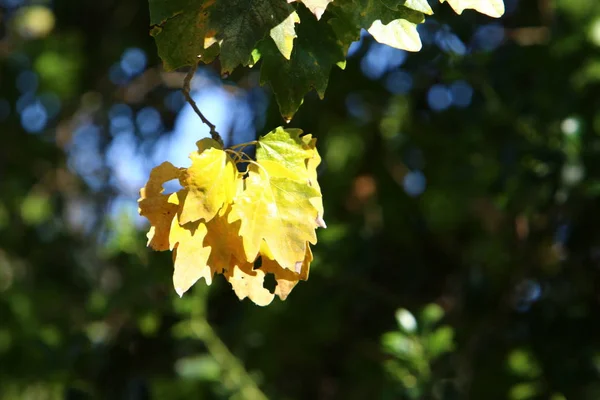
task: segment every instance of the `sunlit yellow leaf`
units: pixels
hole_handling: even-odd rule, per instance
[[[211,221],[206,224],[208,232],[203,243],[205,247],[210,247],[211,251],[208,263],[215,272],[220,273],[230,265],[232,257],[238,260],[245,260],[245,255],[242,240],[238,233],[240,225],[240,220],[230,224],[227,220],[231,206],[230,205],[224,213],[219,212]]]
[[[473,9],[479,12],[487,15],[491,17],[498,18],[504,14],[505,10],[504,4],[503,0],[440,0],[441,3],[448,2],[457,14],[461,14],[466,9]]]
[[[158,250],[172,250],[174,263],[173,282],[176,292],[181,296],[202,277],[210,285],[215,274],[224,274],[240,299],[247,298],[259,305],[268,305],[276,295],[285,300],[298,281],[307,279],[312,255],[309,245],[316,243],[315,229],[319,226],[324,227],[322,198],[317,180],[317,167],[321,160],[316,148],[316,140],[310,135],[301,136],[301,130],[279,128],[258,140],[257,161],[250,161],[247,171],[238,172],[235,163],[248,160],[248,156],[231,150],[225,152],[212,138],[197,142],[198,151],[191,154],[192,166],[187,169],[175,167],[167,162],[153,169],[148,182],[140,192],[140,214],[148,217],[152,225],[148,234],[150,246]],[[163,183],[178,178],[183,189],[169,195],[163,193]],[[277,284],[273,293],[263,287],[266,274],[273,274]],[[260,258],[262,264],[253,264]]]
[[[233,267],[224,274],[225,278],[228,280],[239,299],[242,300],[247,297],[259,306],[265,306],[271,303],[275,295],[265,288],[264,287],[265,272],[259,269],[254,271],[252,263],[241,262],[233,265]]]
[[[167,161],[152,169],[148,182],[140,191],[140,198],[138,201],[139,211],[140,215],[144,216],[151,222],[151,228],[147,235],[148,239],[148,245],[155,250],[169,250],[169,234],[172,220],[178,209],[178,205],[169,202],[169,196],[163,194],[163,184],[168,181],[179,178],[182,169],[177,168]]]
[[[320,186],[318,182],[317,168],[321,162],[321,158],[316,148],[317,138],[312,138],[311,134],[301,137],[306,146],[313,151],[311,157],[306,160],[306,166],[308,174],[308,185],[315,188],[319,195],[310,199],[311,202],[318,212],[318,222],[319,227],[326,228],[325,220],[323,220],[324,214],[324,209],[322,201],[322,196]]]
[[[289,294],[299,281],[308,279],[310,263],[312,262],[313,258],[310,248],[307,243],[306,250],[305,259],[296,265],[296,270],[294,271],[282,268],[276,261],[266,256],[262,256],[262,265],[260,269],[266,274],[270,273],[274,274],[277,283],[274,294],[280,297],[281,300],[285,300]]]
[[[177,214],[172,223],[169,240],[173,247],[174,272],[173,277],[173,283],[176,291],[180,297],[197,281],[201,278],[204,278],[207,284],[211,284],[215,269],[208,266],[208,260],[212,249],[203,245],[204,239],[207,234],[207,229],[206,225],[200,222],[190,223],[184,226],[180,226]]]
[[[276,164],[279,169],[283,168],[293,173],[302,175],[306,169],[306,164],[305,160],[311,158],[315,150],[309,148],[300,136],[303,132],[298,129],[284,129],[279,127],[259,139],[256,151],[256,159],[262,165],[267,165],[270,163]]]
[[[236,191],[236,182],[237,172],[234,164],[228,154],[212,139],[203,139],[197,143],[199,150],[190,154],[192,164],[181,177],[181,184],[188,190],[179,220],[183,224],[199,220],[207,222],[211,220],[223,206],[231,203]]]
[[[267,243],[274,257],[282,267],[293,270],[297,262],[305,260],[306,242],[315,243],[318,212],[308,199],[318,196],[318,192],[307,184],[289,179],[279,178],[270,178],[266,171],[252,164],[245,182],[246,188],[242,195],[237,196],[228,220],[231,223],[237,220],[241,221],[239,233],[242,237],[247,261],[252,261],[256,258],[263,239]]]

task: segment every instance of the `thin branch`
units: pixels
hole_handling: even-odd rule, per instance
[[[195,102],[191,97],[190,92],[191,81],[197,69],[197,64],[194,64],[193,66],[185,76],[182,91],[186,100],[190,104],[197,115],[199,116],[203,123],[207,125],[210,129],[210,134],[213,140],[217,141],[223,148],[224,146],[223,140],[220,135],[216,130],[215,125],[210,122],[203,114],[199,109]]]

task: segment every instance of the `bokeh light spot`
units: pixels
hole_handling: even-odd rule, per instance
[[[447,109],[452,103],[452,95],[449,89],[445,85],[439,84],[434,84],[429,90],[427,94],[427,101],[431,109],[435,111],[442,111]]]
[[[426,187],[426,179],[423,173],[417,170],[418,171],[412,171],[406,174],[403,179],[403,187],[405,191],[409,196],[414,197],[421,195],[425,191]]]
[[[21,123],[23,127],[27,132],[32,133],[38,133],[42,131],[46,126],[48,119],[47,111],[43,105],[39,101],[25,107],[25,108],[21,114]]]
[[[153,107],[146,107],[139,111],[136,117],[136,124],[140,132],[144,135],[152,135],[158,133],[162,128],[162,123],[160,113]]]
[[[412,88],[413,84],[413,80],[412,76],[408,72],[401,70],[395,70],[390,73],[386,79],[385,84],[386,88],[390,93],[397,94],[405,94],[409,92]]]
[[[147,63],[147,57],[144,51],[138,48],[129,48],[124,51],[120,61],[120,65],[121,69],[127,76],[132,77],[139,74],[145,70]]]
[[[474,45],[477,49],[480,49],[484,51],[492,51],[502,44],[504,39],[505,35],[504,27],[497,23],[491,23],[478,28],[473,37]]]
[[[452,98],[453,103],[456,107],[463,108],[467,107],[471,104],[473,93],[474,92],[472,86],[464,80],[459,80],[452,83],[449,88]]]

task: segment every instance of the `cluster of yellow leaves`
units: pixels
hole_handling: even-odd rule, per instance
[[[192,165],[188,168],[177,168],[167,161],[154,168],[146,185],[140,190],[139,213],[150,221],[151,227],[148,233],[148,245],[155,250],[172,250],[174,263],[173,282],[177,293],[181,296],[201,277],[210,285],[215,274],[223,274],[240,299],[248,298],[258,305],[268,305],[277,294],[283,301],[299,280],[307,280],[312,256],[309,244],[316,244],[316,227],[325,227],[321,194],[316,169],[321,160],[316,148],[316,140],[309,135],[301,136],[301,130],[278,128],[258,140],[256,144],[256,160],[251,160],[244,152],[222,148],[216,141],[207,138],[197,142],[198,150],[190,154]],[[163,183],[178,179],[183,189],[171,194],[164,194]],[[274,275],[277,285],[273,293],[264,287],[265,276],[270,273]],[[245,171],[237,171],[240,162],[247,166]],[[235,147],[243,149],[245,145]]]

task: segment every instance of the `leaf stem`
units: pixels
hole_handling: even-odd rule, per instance
[[[186,100],[192,107],[195,112],[200,118],[202,122],[210,128],[210,134],[213,140],[217,141],[223,148],[224,146],[223,140],[220,135],[216,130],[215,125],[210,122],[203,114],[199,109],[194,100],[191,98],[190,91],[191,82],[199,64],[195,63],[185,76],[182,91]]]

